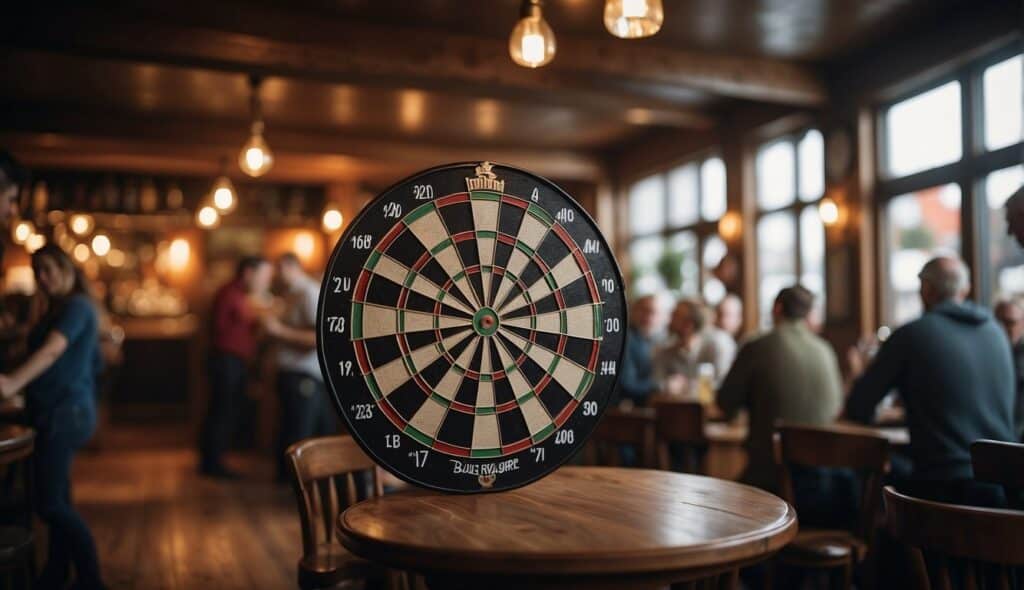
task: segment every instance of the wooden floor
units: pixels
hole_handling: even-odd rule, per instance
[[[182,444],[165,441],[154,445],[154,439],[175,437],[160,433],[119,431],[104,437],[102,450],[82,452],[74,467],[74,500],[92,528],[97,541],[103,574],[111,589],[273,589],[297,587],[295,565],[301,552],[299,525],[291,488],[272,484],[270,459],[251,457],[234,458],[232,465],[247,476],[243,481],[225,483],[198,477],[195,453]]]

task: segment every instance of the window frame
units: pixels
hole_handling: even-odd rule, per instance
[[[638,176],[629,183],[626,192],[627,210],[630,210],[633,189],[637,184],[655,177],[661,185],[664,196],[661,214],[665,220],[665,226],[657,231],[641,233],[633,233],[630,219],[627,223],[627,233],[624,252],[630,263],[630,284],[633,280],[633,266],[631,256],[632,245],[638,240],[659,237],[666,248],[673,237],[684,232],[691,232],[696,238],[697,279],[696,296],[703,298],[707,273],[710,269],[705,267],[703,257],[705,246],[712,237],[722,239],[718,234],[718,224],[720,219],[706,220],[703,216],[704,188],[704,174],[703,169],[705,162],[716,158],[721,161],[725,170],[725,192],[726,204],[725,213],[729,212],[728,199],[728,164],[719,148],[712,148],[692,154],[652,173]],[[688,224],[672,225],[671,220],[671,184],[669,179],[673,172],[690,165],[694,165],[696,170],[695,181],[697,200],[695,205],[696,221]]]
[[[803,246],[804,240],[801,229],[801,216],[806,209],[813,208],[816,215],[820,204],[828,192],[828,181],[825,177],[825,140],[824,131],[816,125],[808,124],[791,131],[764,139],[755,145],[753,150],[754,190],[753,199],[754,211],[753,230],[755,246],[754,250],[757,258],[755,275],[758,287],[755,297],[758,325],[764,327],[766,318],[762,317],[759,285],[761,281],[761,252],[757,245],[761,219],[765,216],[778,213],[788,213],[793,220],[795,231],[793,252],[795,275],[799,284],[804,273]],[[793,201],[787,205],[770,208],[762,208],[760,204],[759,183],[757,176],[757,160],[762,150],[779,142],[787,142],[792,145],[794,154]],[[802,200],[800,193],[800,143],[813,130],[822,135],[823,147],[823,168],[822,173],[824,181],[821,194],[810,200]],[[828,284],[827,259],[827,228],[823,226],[823,238],[826,246],[825,259],[823,263],[822,292],[815,294],[817,298],[816,302],[824,311],[827,298]],[[824,314],[820,319],[825,322]]]
[[[931,79],[876,103],[874,110],[876,183],[875,187],[876,267],[876,284],[883,286],[880,292],[880,322],[885,325],[892,324],[892,293],[887,279],[889,271],[888,257],[892,245],[889,240],[887,205],[895,197],[946,184],[958,184],[961,193],[960,254],[971,272],[971,297],[980,304],[992,301],[992,270],[988,264],[988,207],[982,185],[986,176],[992,172],[1019,164],[1024,140],[989,152],[984,147],[984,103],[982,75],[987,68],[1022,53],[1018,43],[1009,44],[959,66],[953,71]],[[956,161],[899,177],[892,177],[888,171],[888,130],[884,120],[891,106],[954,81],[960,83],[961,139],[961,158]]]

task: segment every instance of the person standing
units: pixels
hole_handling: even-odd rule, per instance
[[[240,259],[234,278],[220,289],[215,296],[212,309],[212,348],[208,363],[210,386],[208,409],[201,432],[199,472],[206,476],[231,479],[238,477],[223,464],[223,455],[228,450],[236,428],[236,415],[246,393],[248,366],[256,355],[259,314],[253,301],[267,292],[272,276],[272,266],[262,257],[251,256]]]
[[[36,433],[33,461],[34,477],[34,505],[40,517],[49,526],[47,563],[34,587],[43,588],[64,588],[73,563],[76,576],[75,588],[90,589],[103,588],[95,542],[88,526],[71,504],[71,466],[74,454],[94,435],[97,418],[95,400],[95,364],[98,348],[97,314],[84,277],[65,252],[49,243],[32,254],[32,265],[38,286],[45,299],[46,312],[28,335],[29,358],[10,373],[0,374],[0,394],[5,400],[24,388],[26,395],[26,414]]]
[[[277,390],[279,398],[280,422],[276,461],[278,481],[286,481],[288,475],[285,451],[291,444],[307,438],[336,433],[336,419],[330,404],[316,351],[316,337],[315,326],[320,284],[308,275],[295,254],[287,253],[278,258],[276,270],[278,278],[285,289],[285,307],[281,318],[268,313],[264,322],[265,331],[277,343]]]
[[[989,311],[965,300],[970,288],[968,270],[961,260],[948,256],[939,256],[929,261],[920,272],[920,295],[925,311],[921,317],[895,330],[883,344],[872,361],[855,381],[846,404],[845,417],[868,424],[874,419],[877,405],[892,389],[896,389],[905,407],[910,438],[909,454],[913,464],[911,480],[899,486],[908,494],[935,501],[1001,507],[1005,502],[1000,488],[973,481],[970,444],[979,439],[1017,441],[1013,425],[1013,410],[1016,393],[1012,357],[1007,341]]]
[[[621,398],[639,405],[646,403],[647,398],[658,389],[653,376],[653,351],[658,342],[659,336],[664,327],[664,316],[657,295],[647,295],[638,298],[633,302],[629,316],[630,322],[619,385]]]

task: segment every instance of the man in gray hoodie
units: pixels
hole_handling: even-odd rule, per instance
[[[846,405],[846,417],[867,423],[872,421],[877,404],[892,389],[896,389],[905,406],[911,441],[908,453],[913,463],[912,480],[905,485],[907,493],[945,502],[988,505],[1000,502],[998,490],[974,482],[969,447],[977,439],[1016,441],[1013,424],[1015,390],[1014,373],[1009,345],[999,326],[987,310],[965,300],[969,290],[969,276],[966,266],[955,257],[941,256],[928,261],[920,273],[920,294],[925,310],[920,318],[897,329],[882,346],[874,360],[855,382]]]

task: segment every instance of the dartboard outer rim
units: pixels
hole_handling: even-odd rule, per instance
[[[448,493],[463,494],[498,493],[515,489],[531,484],[555,472],[582,452],[598,427],[607,409],[614,401],[629,336],[628,331],[629,304],[625,294],[625,282],[619,265],[602,230],[593,217],[581,204],[559,185],[545,177],[512,165],[490,161],[493,166],[508,169],[536,179],[568,201],[596,231],[605,247],[607,258],[618,282],[618,292],[622,302],[623,339],[616,362],[616,371],[611,382],[607,402],[600,407],[593,426],[579,441],[574,450],[549,466],[513,484],[495,488],[467,489],[443,486],[422,481],[382,460],[373,447],[365,442],[358,429],[348,417],[341,399],[334,386],[321,337],[322,320],[331,276],[330,271],[339,255],[347,250],[344,246],[360,223],[373,209],[372,205],[388,193],[418,178],[455,168],[476,167],[482,161],[465,161],[436,166],[416,172],[403,178],[380,191],[364,205],[337,241],[326,264],[317,303],[316,342],[317,355],[322,374],[325,380],[325,388],[335,409],[348,428],[348,434],[374,462],[378,466],[405,482],[420,488]],[[360,387],[366,387],[364,379],[360,379]]]

